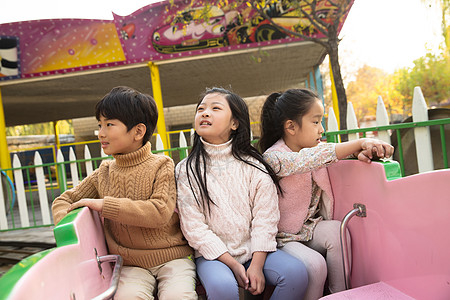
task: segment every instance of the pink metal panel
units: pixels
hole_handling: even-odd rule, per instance
[[[43,299],[90,299],[106,290],[109,287],[111,275],[111,267],[107,264],[102,264],[103,272],[101,276],[98,268],[94,248],[96,248],[99,256],[107,254],[101,222],[97,213],[91,211],[87,208],[83,208],[74,221],[74,226],[79,240],[78,244],[67,245],[57,248],[35,264],[32,268],[30,268],[14,287],[9,299]]]
[[[366,204],[367,218],[354,217],[348,224],[352,239],[352,274],[351,278],[352,288],[383,281],[406,294],[417,299],[450,299],[450,259],[448,253],[450,246],[450,236],[448,232],[450,228],[450,169],[419,174],[391,181],[386,180],[383,165],[379,163],[366,164],[358,161],[342,161],[329,167],[329,174],[336,203],[334,218],[340,220],[352,209],[354,203]]]
[[[413,300],[413,298],[404,294],[398,290],[387,284],[383,282],[380,282],[368,285],[357,288],[333,294],[320,298],[322,300],[362,300],[360,299],[369,300],[390,300],[388,299],[397,300]]]

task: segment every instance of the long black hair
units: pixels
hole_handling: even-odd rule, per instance
[[[317,94],[313,91],[308,89],[289,89],[282,93],[273,93],[267,97],[263,106],[261,114],[261,136],[258,143],[258,147],[262,153],[283,137],[284,131],[284,123],[288,120],[292,120],[299,124],[300,128],[302,118],[310,109],[313,103],[319,99]]]
[[[250,119],[247,105],[240,96],[224,88],[213,87],[207,89],[201,95],[197,107],[199,106],[206,95],[216,93],[224,96],[228,103],[232,113],[232,117],[239,123],[237,130],[232,130],[230,137],[232,146],[232,154],[236,159],[256,168],[269,175],[270,175],[278,190],[281,191],[278,178],[273,170],[264,160],[261,154],[251,144],[251,136]],[[214,200],[209,196],[207,185],[206,162],[210,159],[199,136],[195,131],[194,136],[193,146],[186,162],[186,171],[190,187],[198,204],[203,206],[206,201],[208,212],[212,202],[215,206]],[[265,167],[263,168],[252,162],[246,158],[250,156],[260,162]],[[193,184],[199,188],[201,199],[197,199]]]

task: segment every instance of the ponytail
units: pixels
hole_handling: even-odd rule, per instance
[[[261,138],[259,139],[258,146],[259,150],[263,153],[271,146],[283,136],[283,123],[282,116],[281,112],[277,109],[276,103],[278,99],[282,94],[280,93],[271,93],[266,100],[262,108],[261,115]]]
[[[258,145],[259,150],[263,153],[275,143],[284,136],[284,123],[288,120],[292,120],[296,122],[301,126],[302,117],[309,111],[312,105],[319,97],[315,92],[308,89],[289,89],[282,93],[273,93],[267,97],[261,112],[261,136]]]

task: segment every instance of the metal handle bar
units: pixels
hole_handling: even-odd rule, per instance
[[[106,255],[104,256],[97,256],[98,268],[99,266],[100,274],[102,271],[101,264],[105,262],[115,262],[115,264],[113,272],[111,278],[111,282],[109,288],[105,291],[99,295],[92,299],[93,300],[100,300],[111,299],[114,295],[116,293],[119,281],[120,276],[120,272],[123,264],[123,260],[121,256],[119,255]]]
[[[353,216],[366,217],[366,207],[362,204],[356,203],[352,206],[355,208],[345,215],[341,223],[340,230],[341,248],[342,252],[343,264],[345,280],[345,285],[346,289],[351,289],[350,278],[350,271],[348,254],[347,235],[347,225],[350,220]]]

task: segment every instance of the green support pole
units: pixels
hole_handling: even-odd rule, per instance
[[[442,148],[443,158],[444,168],[448,168],[449,167],[448,162],[447,152],[446,145],[445,133],[445,129],[444,125],[440,125],[440,133]]]

